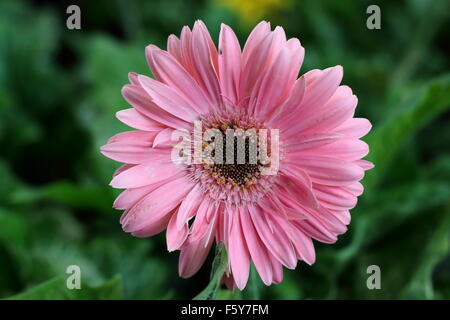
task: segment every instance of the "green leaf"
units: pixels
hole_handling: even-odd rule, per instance
[[[224,289],[218,289],[215,298],[217,300],[242,300],[244,296],[242,292],[238,290],[230,291],[232,290]]]
[[[303,293],[303,287],[298,285],[296,280],[294,277],[296,271],[288,270],[283,270],[283,278],[284,278],[282,282],[270,288],[272,292],[276,293],[276,298],[286,300],[299,300],[304,298]],[[298,268],[297,272],[304,272],[303,268],[304,262],[301,262],[302,265],[297,267]]]
[[[112,203],[114,199],[112,189],[105,187],[77,185],[69,182],[61,181],[37,188],[24,187],[13,193],[11,197],[14,203],[18,203],[22,204],[27,203],[34,202],[38,200],[51,200],[79,209],[92,209],[97,211],[110,213],[112,210]]]
[[[1,157],[0,160],[0,201],[2,206],[10,204],[11,200],[11,195],[14,191],[19,190],[23,187],[23,183],[17,178],[11,169],[10,165],[5,161]]]
[[[2,232],[0,232],[0,243],[4,242],[15,248],[19,247],[24,248],[28,234],[27,226],[27,222],[25,218],[21,215],[19,215],[12,211],[0,207],[0,225],[9,227],[2,229]]]
[[[211,300],[215,298],[217,291],[220,286],[220,282],[223,275],[228,265],[228,258],[226,250],[224,244],[220,243],[216,250],[216,255],[212,265],[211,277],[210,282],[207,287],[194,298],[194,300]]]
[[[88,248],[83,247],[88,257],[95,257],[95,265],[107,278],[119,272],[123,279],[124,295],[124,299],[160,299],[164,298],[171,299],[180,297],[178,292],[174,288],[170,287],[169,277],[173,275],[167,259],[160,259],[152,248],[156,245],[156,241],[135,241],[138,240],[123,233],[120,235],[98,237],[90,243]]]
[[[121,94],[122,87],[129,82],[127,73],[134,72],[149,75],[149,71],[146,62],[143,46],[123,44],[111,38],[103,36],[96,36],[88,40],[87,44],[79,49],[86,51],[86,56],[82,66],[82,72],[87,83],[93,88],[87,92],[86,98],[81,104],[78,115],[81,121],[91,133],[92,139],[91,161],[93,162],[102,182],[109,182],[111,176],[118,164],[102,155],[99,150],[100,146],[104,145],[110,137],[122,131],[132,130],[133,129],[123,124],[115,117],[115,113],[120,110],[130,108],[128,104],[123,98]]]
[[[57,277],[47,281],[37,286],[17,295],[8,298],[8,300],[89,300],[93,299],[112,300],[121,299],[122,295],[122,282],[120,277],[116,276],[110,280],[98,286],[90,286],[86,284],[82,284],[80,289],[67,289],[66,280],[62,277]]]
[[[251,265],[249,279],[246,288],[242,293],[242,295],[244,299],[253,300],[257,300],[261,299],[261,289],[263,285],[262,280],[261,280],[255,267],[252,263]]]
[[[430,210],[446,204],[450,196],[450,187],[447,181],[427,178],[412,182],[401,187],[394,187],[377,193],[373,199],[373,203],[357,207],[352,212],[353,219],[350,230],[351,242],[343,248],[339,249],[327,247],[323,250],[317,252],[318,260],[314,267],[316,272],[320,273],[322,278],[327,276],[333,284],[328,290],[336,290],[338,276],[345,277],[349,265],[356,260],[358,268],[372,264],[372,259],[376,265],[380,260],[365,255],[367,251],[373,244],[383,240],[390,233],[394,233],[406,223],[423,218],[430,214]],[[363,269],[357,282],[361,286],[361,290],[366,294],[365,280],[359,280],[368,278]],[[400,240],[396,240],[391,244],[394,245]],[[395,255],[389,259],[396,260]],[[397,231],[401,234],[405,231]],[[314,288],[319,287],[315,283]]]
[[[440,220],[437,226],[425,247],[420,250],[420,260],[411,279],[411,280],[401,293],[401,297],[407,299],[434,299],[433,281],[432,279],[434,268],[443,258],[447,256],[450,250],[450,239],[449,235],[450,225],[450,204],[446,209],[445,215]]]
[[[355,217],[353,226],[355,231],[353,244],[340,253],[344,254],[346,250],[356,250],[356,247],[361,248],[379,239],[388,232],[394,229],[418,213],[422,212],[426,213],[426,209],[432,208],[445,203],[450,196],[450,187],[447,181],[433,180],[428,181],[417,181],[401,187],[391,188],[378,194],[373,204],[362,208],[356,208],[354,213]],[[382,228],[372,228],[373,225],[382,226]],[[378,205],[382,202],[383,206]],[[364,214],[361,213],[364,208]]]
[[[387,234],[377,242],[376,246],[367,247],[356,256],[352,269],[356,274],[351,279],[354,290],[354,294],[362,299],[430,299],[435,297],[433,285],[433,277],[434,271],[439,262],[449,254],[449,229],[450,217],[448,208],[437,207],[434,211],[428,211],[415,219],[411,220]],[[381,290],[368,290],[366,283],[368,276],[367,267],[371,265],[378,265],[381,270]],[[342,273],[342,279],[346,279],[347,273]]]
[[[364,182],[367,190],[374,187],[378,184],[397,154],[401,151],[403,145],[407,139],[434,118],[445,110],[450,107],[450,75],[446,75],[428,83],[417,93],[412,95],[408,101],[406,109],[390,117],[389,120],[377,128],[370,134],[366,140],[371,149],[367,159],[373,162],[376,168],[368,172]]]

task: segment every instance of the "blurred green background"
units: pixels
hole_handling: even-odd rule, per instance
[[[179,34],[183,25],[193,25],[195,19],[203,19],[216,40],[221,22],[231,25],[243,44],[252,27],[262,19],[283,27],[289,37],[298,37],[307,51],[302,71],[342,64],[344,68],[344,83],[350,85],[359,98],[357,115],[367,117],[375,127],[365,139],[372,149],[368,158],[377,166],[363,179],[366,190],[353,212],[349,231],[334,245],[317,244],[317,263],[311,267],[301,262],[295,271],[285,270],[283,283],[266,288],[253,271],[245,292],[219,291],[218,298],[322,299],[449,299],[450,295],[450,58],[449,23],[450,2],[445,0],[377,1],[260,0],[84,1],[14,1],[0,1],[0,298],[39,299],[191,299],[207,285],[212,257],[192,280],[179,279],[177,271],[178,253],[166,253],[164,234],[148,239],[137,239],[122,231],[118,221],[120,212],[110,208],[118,192],[107,185],[119,164],[102,156],[98,148],[113,134],[129,129],[114,117],[115,112],[128,107],[120,93],[130,70],[149,75],[144,56],[144,47],[151,42],[165,48],[168,34]],[[67,265],[81,266],[83,290],[66,290]],[[81,6],[81,30],[67,30],[66,9],[71,2]],[[372,3],[381,7],[381,30],[366,29],[366,9]],[[381,269],[381,290],[368,290],[366,268],[377,264]]]

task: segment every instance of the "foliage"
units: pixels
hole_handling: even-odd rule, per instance
[[[144,47],[150,42],[165,48],[166,37],[172,33],[179,34],[182,26],[203,18],[217,40],[220,23],[227,23],[235,29],[242,44],[256,18],[251,13],[256,1],[234,1],[228,6],[219,0],[187,1],[81,1],[82,30],[65,29],[65,2],[0,1],[0,298],[23,299],[159,299],[192,298],[208,285],[212,255],[199,273],[188,281],[177,277],[177,254],[166,252],[164,234],[150,239],[138,239],[122,232],[118,223],[119,213],[110,207],[117,193],[107,185],[118,164],[100,155],[99,148],[112,134],[128,129],[114,117],[115,112],[128,106],[119,93],[130,71],[149,74],[144,57]],[[290,0],[286,2],[266,1],[268,8],[258,8],[258,19],[270,20],[273,26],[282,25],[290,37],[298,37],[307,51],[302,71],[342,64],[345,70],[344,83],[352,87],[359,99],[357,115],[369,118],[374,126],[366,140],[371,148],[368,158],[377,166],[364,177],[365,192],[354,210],[348,232],[334,245],[317,244],[317,263],[310,267],[301,262],[296,270],[285,270],[283,283],[269,287],[263,285],[253,267],[247,288],[242,292],[217,288],[218,274],[223,273],[224,263],[215,263],[219,271],[208,289],[196,298],[241,299],[450,299],[450,68],[448,39],[450,3],[444,0],[358,1],[347,0],[339,1]],[[366,9],[369,4],[379,4],[382,12],[382,30],[368,30],[365,25]],[[67,265],[80,265],[82,272],[82,290],[68,290],[65,285]],[[380,265],[382,276],[382,290],[367,290],[367,266]]]

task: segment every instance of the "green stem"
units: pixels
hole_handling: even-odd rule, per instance
[[[224,244],[220,243],[217,247],[216,251],[216,255],[213,262],[211,274],[210,281],[206,288],[197,295],[193,300],[212,300],[215,298],[217,291],[220,286],[220,282],[222,277],[226,270],[228,265],[228,258],[226,250]]]

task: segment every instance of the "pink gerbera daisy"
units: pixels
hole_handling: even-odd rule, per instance
[[[360,140],[372,127],[367,119],[353,117],[358,100],[348,86],[339,86],[343,76],[343,67],[337,66],[322,70],[312,70],[297,79],[304,55],[304,49],[297,38],[287,39],[281,26],[272,31],[268,22],[260,22],[251,33],[242,51],[235,35],[228,26],[222,25],[217,49],[205,25],[197,20],[192,30],[184,26],[180,38],[170,35],[166,52],[151,44],[146,49],[146,58],[155,79],[133,73],[129,74],[130,83],[123,87],[122,94],[132,107],[116,113],[121,121],[137,130],[120,133],[111,138],[100,150],[105,156],[125,164],[117,170],[111,183],[112,187],[124,189],[113,204],[116,209],[125,210],[120,220],[124,230],[138,237],[148,237],[166,230],[168,251],[180,250],[179,275],[189,277],[196,273],[204,262],[213,243],[223,242],[230,258],[226,278],[229,286],[244,289],[248,280],[250,263],[253,262],[263,282],[268,285],[282,281],[282,265],[294,270],[299,259],[311,265],[316,260],[312,239],[333,244],[339,235],[345,232],[350,221],[350,211],[355,205],[364,188],[359,182],[372,164],[360,159],[368,154],[368,145]],[[273,130],[279,135],[267,138],[269,161],[262,161],[262,139],[258,145],[256,158],[250,161],[250,144],[244,144],[244,161],[231,163],[174,161],[173,152],[180,141],[173,138],[176,132],[187,132],[192,142],[209,129],[214,129],[224,134],[228,129],[268,131]],[[272,174],[263,174],[268,167],[276,167]],[[194,135],[198,120],[202,126]],[[180,158],[189,154],[176,151]]]

